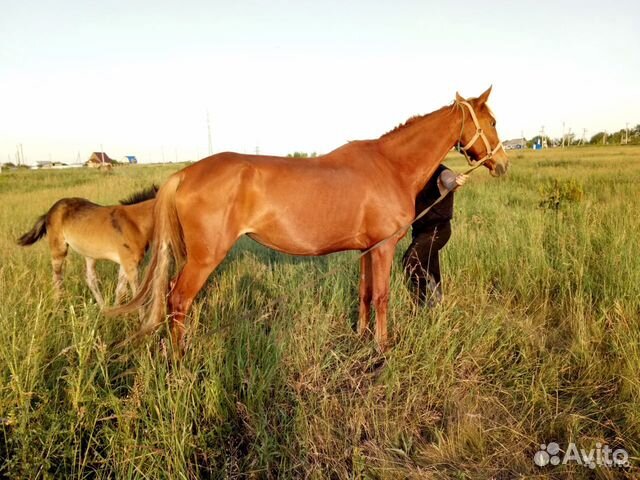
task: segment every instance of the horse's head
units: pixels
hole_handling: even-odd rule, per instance
[[[496,119],[486,103],[491,91],[491,87],[477,98],[464,99],[457,92],[455,104],[460,108],[463,120],[457,148],[467,159],[471,165],[476,165],[481,162],[484,166],[488,168],[493,176],[501,176],[507,172],[509,161],[496,130]]]

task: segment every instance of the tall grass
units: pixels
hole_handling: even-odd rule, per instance
[[[243,238],[214,274],[193,308],[187,356],[177,365],[162,334],[120,350],[112,347],[137,327],[137,317],[103,318],[83,280],[83,261],[71,254],[66,268],[65,299],[53,301],[47,242],[23,250],[13,243],[58,197],[79,196],[109,204],[152,182],[160,182],[179,166],[127,166],[107,175],[94,171],[2,172],[0,181],[0,475],[9,478],[491,478],[615,478],[638,475],[640,460],[640,257],[640,148],[630,146],[513,153],[510,176],[497,180],[480,170],[457,196],[453,238],[444,251],[445,303],[432,311],[413,308],[397,260],[392,277],[391,324],[393,347],[385,356],[376,352],[373,342],[356,336],[358,270],[354,252],[308,260],[280,255]],[[550,441],[590,449],[599,443],[628,450],[632,466],[627,470],[599,467],[593,470],[577,464],[537,467],[533,454]],[[107,263],[98,269],[108,298],[113,299],[116,267]],[[579,194],[563,196],[554,208],[545,203],[558,185]],[[449,165],[462,171],[461,160],[452,157]],[[336,275],[322,274],[339,265]]]

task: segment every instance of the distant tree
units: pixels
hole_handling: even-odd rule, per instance
[[[591,144],[603,144],[604,142],[604,138],[607,134],[606,132],[602,131],[601,131],[592,136],[589,142]]]
[[[591,137],[589,143],[595,145],[610,144],[612,145],[625,143],[627,136],[627,131],[626,128],[613,133],[609,133],[602,131],[597,133]],[[628,135],[628,144],[640,144],[640,125],[636,125],[635,127],[629,128]]]
[[[627,130],[623,129],[611,134],[608,139],[607,138],[608,143],[615,144],[622,144],[626,138],[626,131]]]

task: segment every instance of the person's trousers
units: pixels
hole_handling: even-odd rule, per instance
[[[439,256],[439,252],[447,243],[451,235],[451,227],[450,222],[444,222],[424,229],[418,233],[414,232],[413,240],[403,257],[403,265],[405,273],[410,282],[410,287],[416,301],[421,304],[432,306],[442,301],[443,297]]]

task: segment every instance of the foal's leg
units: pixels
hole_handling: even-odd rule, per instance
[[[137,264],[126,269],[125,274],[127,278],[129,286],[133,295],[135,295],[138,289],[138,268]]]
[[[367,331],[369,327],[372,295],[372,264],[371,253],[368,253],[360,257],[360,274],[359,297],[360,302],[359,307],[358,333],[363,336]]]
[[[138,289],[138,266],[140,262],[126,262],[124,268],[124,274],[128,282],[129,286],[131,290],[132,297],[135,296]],[[144,321],[144,309],[139,309],[138,311],[141,322]]]
[[[102,308],[104,307],[104,300],[98,286],[98,282],[96,273],[95,268],[96,260],[88,257],[86,257],[86,280],[89,287],[95,298],[98,305]]]
[[[115,292],[115,305],[120,305],[124,299],[126,294],[127,282],[127,278],[124,266],[120,264],[118,275],[118,281],[117,286]]]
[[[389,295],[391,268],[396,244],[390,241],[371,252],[372,258],[372,267],[373,277],[372,281],[373,299],[372,297],[376,315],[376,325],[375,338],[381,351],[385,351],[388,347],[387,326],[387,315]]]
[[[62,236],[50,231],[48,236],[50,249],[52,257],[53,280],[54,286],[54,290],[56,298],[60,298],[62,294],[63,278],[63,266],[68,250],[68,245]]]

